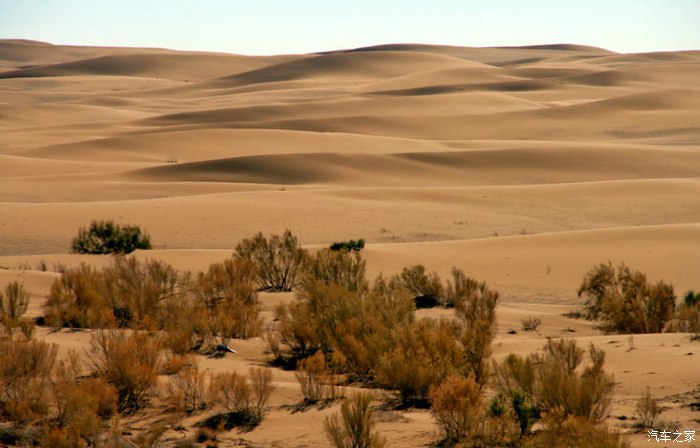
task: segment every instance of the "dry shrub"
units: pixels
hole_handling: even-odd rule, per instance
[[[488,374],[489,359],[491,355],[491,345],[496,333],[496,308],[499,297],[498,292],[490,290],[485,283],[476,281],[466,276],[462,270],[452,268],[452,281],[448,285],[448,301],[455,306],[460,326],[459,342],[461,346],[466,365],[466,376],[473,375],[478,384],[482,384],[487,380]]]
[[[479,427],[483,420],[482,391],[471,376],[467,378],[456,375],[450,375],[442,384],[431,386],[429,396],[433,414],[440,426],[445,442],[451,444],[459,442],[469,442],[476,438],[479,431]]]
[[[365,279],[366,263],[361,257],[360,252],[339,251],[335,251],[328,249],[322,249],[307,261],[302,284],[305,289],[310,287],[319,282],[328,285],[338,285],[350,291],[355,291],[362,290],[367,288],[367,282]]]
[[[446,304],[446,298],[444,295],[444,290],[440,277],[434,272],[427,274],[425,266],[420,264],[404,268],[399,276],[407,288],[413,295],[417,308],[426,308]]]
[[[525,442],[523,446],[528,448],[630,448],[630,443],[617,432],[610,432],[607,428],[582,417],[570,416],[563,418],[558,416],[548,419],[545,423],[545,430],[539,431],[536,435]]]
[[[296,284],[307,257],[306,251],[299,246],[297,238],[292,234],[290,230],[286,230],[282,236],[273,235],[268,239],[259,233],[249,239],[245,239],[238,244],[235,251],[235,258],[242,260],[250,260],[257,268],[258,272],[260,289],[274,291],[290,291]]]
[[[326,399],[335,399],[337,396],[337,390],[335,384],[335,378],[328,366],[325,357],[320,350],[314,355],[306,359],[299,362],[297,372],[295,372],[295,376],[299,382],[305,403],[309,404],[313,404]]]
[[[605,418],[611,402],[614,386],[613,377],[604,372],[605,352],[597,349],[591,344],[588,351],[590,364],[581,369],[584,350],[579,348],[574,340],[548,340],[542,353],[537,353],[524,357],[511,354],[494,367],[497,390],[511,401],[514,416],[518,419],[523,434],[527,433],[535,419],[544,414],[556,414],[564,418],[571,416],[587,419],[596,425]]]
[[[463,357],[457,339],[459,332],[459,327],[453,320],[441,320],[423,319],[399,329],[395,335],[397,339],[395,347],[384,355],[377,369],[376,376],[377,381],[384,387],[398,391],[402,403],[406,405],[411,404],[426,404],[431,386],[441,383],[450,375],[464,371]]]
[[[693,293],[693,291],[688,291],[684,297],[684,302],[678,307],[677,312],[676,321],[674,326],[674,330],[691,333],[691,339],[695,340],[700,339],[700,293]]]
[[[120,412],[137,410],[143,406],[147,397],[151,392],[156,384],[160,365],[160,342],[145,332],[132,332],[112,330],[101,330],[92,334],[88,354],[88,358],[92,372],[115,387],[118,395],[118,408]]]
[[[5,295],[0,291],[0,324],[3,328],[7,336],[12,337],[16,329],[19,328],[21,333],[28,339],[33,338],[35,324],[32,319],[23,317],[29,304],[29,295],[23,285],[16,281],[8,284],[5,289]]]
[[[50,381],[50,374],[56,358],[57,346],[40,341],[24,340],[0,339],[0,416],[18,425],[22,425],[44,417],[48,413],[47,398],[47,387]]]
[[[213,374],[210,379],[209,392],[209,397],[212,402],[219,404],[232,413],[248,418],[256,424],[262,420],[268,408],[268,403],[274,389],[271,370],[262,368],[251,368],[249,372],[250,383],[246,380],[245,376],[232,372]]]
[[[658,333],[663,331],[669,321],[673,318],[676,298],[672,286],[661,281],[651,285],[642,272],[634,271],[622,264],[615,269],[610,262],[606,264],[599,264],[586,274],[577,294],[587,297],[584,307],[587,318],[602,320],[601,328],[607,332],[624,333]]]
[[[112,326],[114,322],[114,315],[111,307],[104,293],[104,276],[94,268],[84,263],[78,267],[66,270],[60,277],[53,282],[45,306],[45,319],[48,324],[57,328],[64,326],[75,328],[103,328]]]
[[[354,395],[349,399],[343,402],[339,416],[337,413],[326,418],[324,422],[325,431],[327,436],[335,448],[352,448],[356,447],[369,448],[381,448],[385,447],[387,443],[385,438],[378,434],[374,429],[375,424],[373,416],[373,412],[370,408],[372,397],[369,393],[359,393]]]
[[[651,395],[649,387],[648,386],[636,404],[636,417],[637,421],[635,425],[638,429],[653,428],[658,419],[658,418],[662,411],[662,409],[657,400]]]
[[[168,396],[170,400],[177,408],[189,413],[193,412],[199,409],[204,405],[205,379],[205,374],[200,368],[196,357],[190,355],[182,358],[183,366],[173,375],[169,379],[167,390]]]

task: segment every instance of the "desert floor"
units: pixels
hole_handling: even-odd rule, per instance
[[[150,233],[155,249],[135,256],[163,259],[178,268],[198,271],[229,256],[238,241],[259,231],[269,235],[290,228],[305,246],[317,247],[341,240],[364,238],[369,277],[393,274],[417,262],[445,276],[454,265],[502,293],[494,357],[537,350],[548,337],[570,337],[605,348],[608,368],[618,382],[608,424],[630,433],[635,401],[647,386],[666,408],[662,416],[673,429],[700,431],[700,415],[687,405],[700,399],[700,345],[685,334],[603,335],[588,322],[562,316],[584,303],[575,293],[585,273],[599,262],[622,263],[673,284],[678,295],[700,286],[700,51],[620,54],[596,48],[569,45],[511,48],[469,48],[411,45],[391,45],[331,53],[262,57],[149,49],[57,46],[31,41],[0,41],[0,286],[18,278],[32,293],[31,313],[38,315],[59,264],[74,266],[83,261],[100,266],[109,263],[109,257],[68,254],[72,237],[94,218],[139,225]],[[275,369],[274,409],[253,432],[225,434],[223,447],[241,440],[274,447],[328,446],[321,419],[340,407],[291,412],[302,397],[292,372]],[[380,410],[378,427],[394,447],[428,446],[438,440],[437,427],[427,410]],[[209,370],[242,370],[268,361],[264,340],[235,341],[239,354],[202,362]],[[40,336],[65,348],[85,346],[88,333],[38,331]],[[543,320],[538,332],[522,332],[519,322],[533,315]],[[291,295],[265,293],[261,297],[268,311]],[[646,434],[630,434],[634,446],[650,446]],[[446,314],[448,310],[419,311],[421,316]]]

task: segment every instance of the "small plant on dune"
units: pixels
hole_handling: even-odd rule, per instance
[[[337,390],[335,384],[335,377],[330,369],[322,352],[320,351],[313,356],[299,362],[298,367],[298,371],[294,373],[300,385],[305,404],[309,405],[314,404],[327,399],[334,400],[337,396]]]
[[[430,400],[433,415],[437,420],[443,435],[443,441],[451,445],[461,442],[468,442],[475,439],[483,419],[482,391],[471,376],[467,378],[457,375],[452,375],[439,385],[433,385],[430,389]]]
[[[115,253],[119,254],[132,252],[138,249],[144,250],[151,249],[150,236],[146,233],[142,233],[141,229],[137,226],[115,224],[112,220],[92,221],[90,228],[80,228],[78,235],[73,240],[71,247],[71,251],[75,253],[92,254],[102,254]]]
[[[204,385],[205,377],[204,373],[200,368],[196,357],[190,355],[183,358],[184,365],[175,374],[170,377],[167,388],[167,392],[171,402],[177,407],[187,413],[191,413],[199,409],[203,406],[204,398]]]
[[[540,319],[536,317],[532,316],[530,317],[522,320],[521,323],[521,330],[524,331],[532,332],[533,331],[537,331],[538,328],[541,324],[541,319]]]
[[[326,418],[324,424],[326,435],[335,448],[384,448],[387,444],[386,439],[374,430],[375,423],[373,413],[370,407],[372,396],[367,393],[357,393],[342,403],[340,412]]]
[[[352,240],[341,242],[335,242],[330,246],[330,250],[335,251],[358,252],[365,248],[365,243],[364,239],[360,239],[356,241]]]
[[[365,278],[366,264],[358,252],[334,251],[326,249],[320,251],[308,260],[304,273],[302,284],[303,289],[307,289],[318,283],[329,285],[338,285],[350,291],[355,291],[367,289],[367,282]]]
[[[233,420],[242,422],[244,426],[253,427],[260,423],[264,417],[269,407],[269,400],[275,388],[272,382],[272,372],[268,369],[258,367],[249,369],[249,381],[242,375],[232,372],[213,374],[210,379],[209,392],[209,398],[211,402],[221,404],[229,413],[229,417]]]
[[[586,296],[585,311],[587,318],[602,320],[601,328],[607,332],[622,333],[661,333],[674,315],[676,297],[672,286],[661,281],[651,285],[642,272],[633,271],[623,264],[615,269],[611,263],[598,265],[587,273],[579,289],[578,296]]]
[[[545,429],[525,441],[524,448],[588,448],[592,447],[601,448],[630,448],[630,443],[618,432],[609,430],[604,426],[581,417],[569,416],[562,418],[558,416],[552,416],[545,421]]]
[[[23,285],[16,281],[8,284],[5,289],[5,295],[0,291],[0,325],[3,327],[6,334],[11,337],[18,327],[22,334],[29,339],[33,336],[34,330],[34,323],[32,319],[22,316],[26,313],[29,303],[29,295]]]
[[[417,308],[427,308],[437,306],[445,303],[444,290],[441,280],[435,272],[428,274],[425,267],[419,264],[404,268],[400,276],[405,285],[414,296]]]
[[[27,424],[45,417],[49,410],[48,406],[47,387],[50,381],[50,375],[56,359],[57,351],[57,346],[40,341],[7,339],[0,339],[0,420],[6,420],[20,426]]]
[[[101,330],[92,334],[88,353],[88,360],[93,374],[111,384],[116,388],[118,396],[118,408],[120,412],[128,412],[140,409],[156,385],[160,366],[160,345],[158,341],[144,332],[127,333],[122,331]]]
[[[635,426],[639,429],[653,428],[658,419],[658,418],[662,411],[662,409],[657,400],[651,395],[649,387],[648,386],[639,399],[636,404],[635,411],[636,421]]]
[[[254,263],[258,271],[260,289],[280,292],[289,291],[296,285],[299,276],[307,257],[307,252],[299,246],[297,238],[292,234],[290,230],[286,230],[283,235],[272,235],[269,239],[264,237],[261,232],[251,238],[245,239],[238,244],[234,253],[237,259],[249,260]]]

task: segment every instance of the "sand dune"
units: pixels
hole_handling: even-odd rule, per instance
[[[562,316],[583,303],[575,293],[584,273],[598,262],[622,262],[673,284],[678,294],[700,287],[697,255],[700,249],[700,92],[696,79],[700,64],[699,51],[628,54],[569,44],[522,47],[474,48],[412,44],[391,44],[313,54],[260,57],[157,49],[76,47],[17,40],[0,41],[0,285],[15,280],[25,282],[32,297],[30,315],[40,315],[42,301],[61,266],[107,265],[111,258],[67,254],[78,228],[97,218],[137,224],[150,233],[156,250],[134,255],[162,259],[181,269],[197,271],[229,256],[238,241],[257,232],[278,233],[290,227],[311,250],[342,240],[364,238],[368,244],[364,252],[370,276],[395,274],[409,264],[420,263],[446,277],[454,265],[502,292],[495,356],[535,351],[547,337],[572,337],[604,347],[618,384],[609,424],[631,430],[615,417],[634,414],[634,401],[646,384],[664,401],[665,415],[691,427],[697,417],[676,399],[697,386],[697,345],[681,334],[635,336],[632,345],[625,336],[603,336],[591,323]],[[265,446],[327,446],[321,419],[337,408],[292,413],[285,407],[301,399],[294,373],[276,369],[275,407],[259,428],[240,437]],[[382,411],[379,427],[395,446],[427,446],[437,439],[435,423],[427,410]],[[244,370],[266,361],[264,340],[236,341],[240,356],[204,361],[207,371]],[[67,348],[85,347],[89,334],[40,330],[39,336]],[[293,301],[293,295],[263,294],[262,300],[268,320],[276,303]],[[519,331],[522,318],[541,316],[542,328],[534,334]],[[449,316],[451,310],[421,310],[418,317]],[[228,434],[220,446],[233,445],[239,434]],[[646,437],[635,435],[633,446],[646,446]]]

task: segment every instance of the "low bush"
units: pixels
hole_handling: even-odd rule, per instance
[[[20,426],[45,417],[49,410],[48,403],[47,388],[50,382],[50,375],[56,359],[57,346],[40,341],[28,340],[15,340],[9,339],[0,339],[0,419],[12,422]]]
[[[115,224],[112,220],[92,221],[90,228],[80,228],[78,235],[73,240],[71,247],[71,251],[75,253],[92,254],[103,254],[114,253],[119,254],[130,253],[137,249],[146,250],[151,249],[150,236],[146,233],[142,233],[141,229],[137,226]]]
[[[541,324],[541,319],[533,316],[528,318],[521,321],[521,330],[530,332],[533,331],[537,331],[538,328]]]
[[[636,421],[635,426],[640,429],[655,428],[655,425],[662,411],[662,409],[657,400],[652,396],[648,387],[647,387],[637,402],[635,408],[635,413]]]
[[[251,368],[248,375],[250,382],[242,375],[232,372],[213,374],[210,379],[209,390],[209,399],[214,403],[218,403],[229,412],[233,424],[235,419],[244,421],[246,425],[254,426],[261,422],[268,408],[268,403],[274,389],[271,370],[259,367]]]
[[[457,375],[452,375],[439,385],[432,385],[429,396],[432,412],[438,423],[442,432],[444,442],[451,445],[461,442],[470,442],[476,438],[483,420],[482,391],[472,377],[467,378]]]
[[[196,357],[190,355],[184,358],[182,367],[169,378],[167,389],[168,396],[171,402],[179,409],[187,413],[192,413],[203,407],[204,403],[205,381],[205,374],[200,368]]]
[[[518,418],[523,435],[527,434],[534,420],[545,414],[560,415],[562,419],[570,416],[589,420],[594,424],[601,422],[605,417],[611,402],[614,386],[613,377],[604,372],[605,353],[590,344],[588,352],[591,364],[580,369],[583,360],[584,350],[578,347],[574,340],[548,340],[542,352],[523,357],[512,354],[494,366],[496,389],[512,403],[513,414]]]
[[[356,240],[358,241],[352,240],[341,242],[336,242],[331,245],[329,250],[333,251],[360,252],[365,246],[365,241],[362,239]]]
[[[92,373],[115,387],[117,391],[119,412],[130,412],[141,408],[156,385],[161,361],[159,341],[144,332],[132,332],[112,330],[101,330],[92,334],[88,353],[88,359]]]
[[[440,277],[434,272],[428,274],[425,267],[419,264],[404,268],[399,276],[407,288],[413,295],[417,308],[427,308],[445,304],[444,290]]]
[[[11,338],[17,328],[28,339],[32,338],[34,331],[34,324],[33,320],[24,316],[27,310],[29,303],[29,294],[21,283],[15,281],[8,284],[5,289],[5,295],[0,291],[0,325],[3,329],[0,333],[1,338],[3,330],[5,335]]]
[[[251,238],[245,239],[238,244],[235,250],[235,257],[240,260],[249,260],[257,267],[259,286],[260,290],[281,291],[289,291],[295,287],[307,257],[307,252],[299,246],[297,238],[292,234],[290,230],[286,230],[282,236],[272,235],[269,239],[264,237],[261,232]]]
[[[674,315],[676,297],[672,286],[661,281],[651,285],[642,272],[632,270],[623,264],[615,268],[609,263],[598,265],[586,274],[577,294],[587,297],[584,307],[587,318],[592,319],[598,319],[602,321],[601,328],[607,332],[622,333],[661,333]]]
[[[337,398],[336,380],[335,376],[330,369],[322,352],[320,351],[313,356],[299,362],[295,375],[300,385],[305,404],[314,404],[324,400],[333,400]]]
[[[352,448],[356,447],[369,448],[384,448],[387,444],[386,439],[374,430],[375,423],[373,413],[370,407],[372,396],[367,393],[358,393],[342,403],[340,412],[327,417],[324,422],[325,433],[335,448]]]
[[[365,280],[366,262],[363,260],[358,252],[351,253],[346,251],[335,252],[328,249],[324,249],[308,259],[304,273],[302,284],[302,289],[309,289],[319,283],[327,285],[337,285],[351,291],[359,291],[367,288],[367,281]]]

